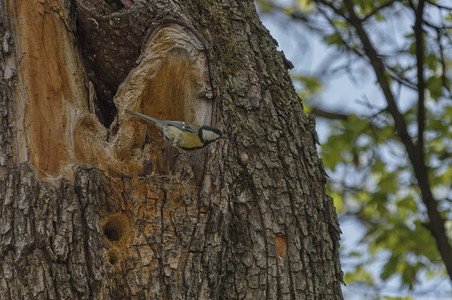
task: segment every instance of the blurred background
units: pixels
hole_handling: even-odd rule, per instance
[[[295,87],[303,101],[305,111],[315,115],[320,142],[319,152],[329,177],[328,189],[337,210],[342,231],[341,248],[341,261],[346,285],[343,289],[345,299],[452,299],[452,125],[452,100],[450,86],[452,55],[452,1],[392,0],[267,0],[256,0],[261,19],[294,67],[291,72]]]

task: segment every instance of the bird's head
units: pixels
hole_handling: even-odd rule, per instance
[[[223,133],[217,128],[212,126],[203,125],[205,126],[201,126],[198,132],[199,137],[203,143],[208,144],[213,142],[221,138],[225,138],[224,137]]]

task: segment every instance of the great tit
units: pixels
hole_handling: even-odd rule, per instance
[[[222,132],[216,127],[205,125],[201,126],[180,121],[174,121],[160,120],[137,112],[125,109],[125,112],[147,121],[154,123],[157,127],[161,129],[164,138],[176,147],[185,150],[192,150],[204,148],[211,143],[223,137]]]

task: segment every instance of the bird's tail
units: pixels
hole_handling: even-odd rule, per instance
[[[139,118],[153,123],[159,127],[160,128],[162,128],[164,125],[164,123],[160,120],[157,119],[140,113],[133,111],[125,109],[125,112],[129,114],[133,115]]]

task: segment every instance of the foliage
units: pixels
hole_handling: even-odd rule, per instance
[[[452,270],[444,267],[452,263],[447,255],[451,248],[452,190],[452,100],[450,86],[452,52],[450,35],[452,31],[452,6],[449,1],[379,0],[343,0],[339,1],[319,0],[266,1],[260,0],[261,14],[283,14],[291,20],[292,27],[300,24],[322,38],[323,43],[336,50],[336,55],[318,69],[316,75],[293,74],[295,85],[303,90],[302,95],[314,113],[329,120],[329,137],[321,146],[321,155],[330,179],[328,187],[341,217],[352,216],[364,225],[365,233],[361,241],[367,251],[343,251],[343,257],[358,256],[362,258],[344,277],[347,284],[358,283],[375,286],[375,274],[366,268],[374,259],[384,257],[383,266],[378,273],[380,281],[385,282],[395,277],[399,278],[402,286],[412,289],[427,277],[452,277]],[[381,93],[378,97],[365,90],[359,95],[350,95],[349,101],[355,101],[355,110],[351,112],[333,112],[326,106],[319,107],[315,99],[321,97],[322,86],[336,79],[339,73],[346,74],[358,84],[362,83],[360,74],[366,73]],[[334,106],[334,99],[330,99],[330,105]],[[403,299],[386,297],[384,299]]]

